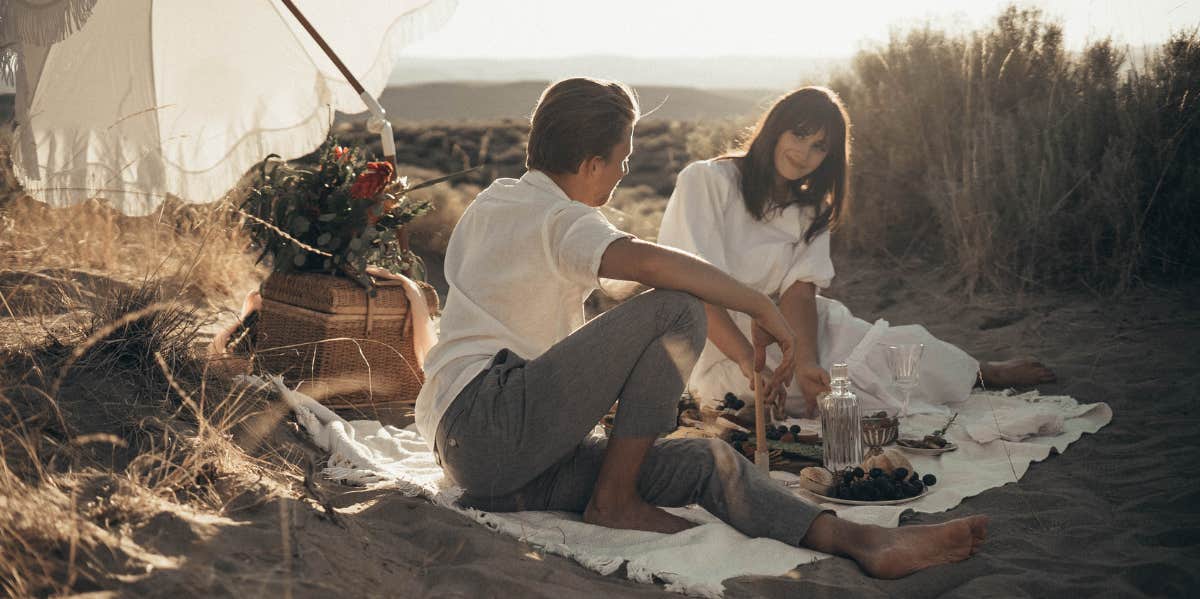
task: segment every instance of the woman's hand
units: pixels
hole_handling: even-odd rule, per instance
[[[809,413],[816,413],[817,407],[817,398],[821,393],[828,392],[830,388],[830,374],[816,363],[808,362],[796,363],[795,370],[796,381],[803,395]]]

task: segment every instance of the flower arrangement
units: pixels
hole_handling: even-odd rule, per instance
[[[367,266],[379,267],[395,273],[409,273],[424,278],[420,259],[405,246],[400,230],[407,222],[431,210],[428,201],[412,200],[407,193],[450,179],[459,173],[410,185],[406,177],[398,177],[391,162],[369,161],[360,150],[342,147],[331,136],[318,148],[316,165],[304,167],[287,164],[277,155],[270,155],[264,160],[250,184],[240,212],[249,218],[252,238],[262,249],[259,261],[270,255],[276,272],[311,272],[353,277],[369,290],[374,290],[373,280],[367,273]]]

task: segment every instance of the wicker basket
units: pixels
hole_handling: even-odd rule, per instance
[[[409,412],[424,381],[424,375],[417,363],[413,342],[413,324],[404,288],[395,282],[383,281],[374,297],[369,297],[365,289],[349,279],[320,274],[274,273],[262,286],[263,306],[258,327],[256,348],[262,366],[272,373],[281,373],[290,385],[303,381],[301,389],[331,409],[351,411],[366,417],[389,421],[396,415]],[[428,301],[436,306],[436,293],[428,284],[420,283]]]

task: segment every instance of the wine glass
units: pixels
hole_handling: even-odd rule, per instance
[[[905,418],[908,414],[911,393],[919,385],[919,368],[925,345],[923,343],[890,345],[887,348],[887,358],[895,386],[901,390],[903,397],[903,405],[900,416]]]

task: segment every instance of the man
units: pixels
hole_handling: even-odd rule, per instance
[[[612,227],[595,208],[607,202],[626,171],[640,109],[630,88],[620,83],[574,77],[551,85],[542,95],[533,114],[527,153],[527,172],[518,180],[502,178],[480,193],[453,231],[446,256],[445,275],[450,287],[441,322],[440,340],[426,359],[427,381],[417,401],[417,424],[449,477],[465,490],[462,504],[491,511],[558,510],[581,512],[586,522],[609,527],[674,533],[693,524],[658,507],[698,504],[744,533],[853,557],[873,576],[896,577],[935,564],[966,559],[984,539],[986,518],[974,517],[932,526],[889,529],[851,524],[799,498],[755,469],[745,458],[720,441],[697,439],[658,440],[675,427],[676,403],[705,339],[704,302],[747,313],[754,321],[757,366],[761,368],[766,345],[778,343],[789,362],[795,336],[772,301],[694,256],[635,238]],[[653,288],[585,324],[582,302],[598,285],[598,277],[638,282]],[[620,400],[610,440],[589,436],[591,429]]]

